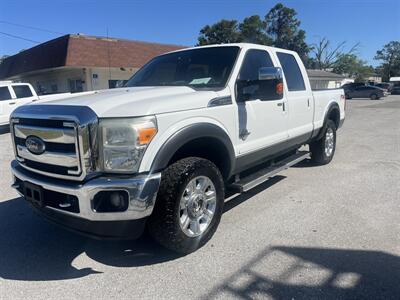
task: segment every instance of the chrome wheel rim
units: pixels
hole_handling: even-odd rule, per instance
[[[334,133],[332,128],[328,127],[327,132],[326,130],[325,143],[325,154],[328,158],[329,157],[332,155],[334,148]]]
[[[180,201],[179,218],[180,227],[185,234],[190,237],[195,237],[200,235],[206,231],[211,222],[216,210],[216,191],[213,183],[207,176],[198,176],[190,181],[185,188]]]

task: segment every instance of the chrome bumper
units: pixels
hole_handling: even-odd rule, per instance
[[[69,195],[76,196],[79,203],[79,213],[70,212],[52,207],[46,206],[49,209],[59,213],[76,217],[91,221],[121,221],[142,219],[147,217],[152,213],[161,179],[161,174],[159,173],[148,175],[141,175],[129,178],[101,177],[92,179],[84,183],[73,182],[69,181],[50,178],[28,171],[22,167],[14,160],[11,165],[14,181],[13,187],[23,196],[25,196],[18,189],[18,183],[16,178],[23,182],[28,182],[39,186],[46,190],[52,191]],[[92,201],[95,195],[101,191],[111,191],[113,190],[123,190],[129,193],[129,205],[127,210],[122,212],[113,212],[101,213],[95,212],[92,208]]]

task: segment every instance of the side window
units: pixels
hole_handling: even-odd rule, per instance
[[[7,86],[3,87],[0,87],[0,101],[5,100],[9,100],[11,99],[11,95],[9,90]]]
[[[33,95],[29,87],[30,86],[24,85],[16,85],[18,86],[13,86],[13,88],[17,98],[21,98],[32,97]]]
[[[269,53],[263,50],[253,49],[249,49],[245,55],[238,77],[237,84],[238,100],[260,99],[263,100],[273,100],[274,98],[275,87],[271,81],[263,81],[259,80],[259,69],[265,67],[272,67],[274,66]]]
[[[239,80],[258,80],[258,73],[260,68],[265,67],[273,67],[272,61],[268,52],[261,50],[252,49],[247,51],[239,74]]]
[[[277,55],[282,67],[286,80],[287,85],[289,91],[301,91],[305,90],[305,86],[303,77],[301,71],[295,58],[293,55],[286,53],[277,52]]]
[[[9,90],[8,87],[4,86],[0,87],[0,101],[6,100],[10,100],[11,99],[11,95]]]

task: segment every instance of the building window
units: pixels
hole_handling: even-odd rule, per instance
[[[79,92],[83,92],[83,81],[80,79],[69,79],[68,81],[71,94],[72,93]]]

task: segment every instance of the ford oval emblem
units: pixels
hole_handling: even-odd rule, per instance
[[[45,152],[45,144],[43,140],[38,137],[34,136],[28,136],[26,139],[25,144],[27,148],[30,152],[34,154],[39,155]]]

